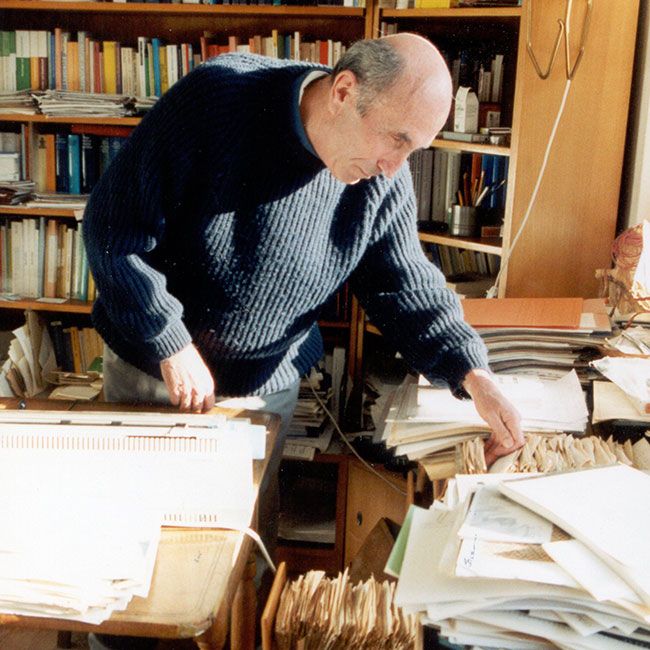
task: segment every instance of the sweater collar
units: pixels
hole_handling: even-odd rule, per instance
[[[300,104],[304,90],[309,84],[319,78],[328,74],[325,70],[309,70],[298,77],[294,83],[292,107],[294,128],[300,142],[307,151],[320,160],[320,159],[308,138],[300,114]]]

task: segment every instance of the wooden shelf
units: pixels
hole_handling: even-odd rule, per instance
[[[141,122],[142,117],[100,117],[78,116],[50,117],[43,115],[39,115],[17,114],[6,114],[0,115],[0,122],[46,123],[75,124],[89,124],[108,125],[131,126],[136,126]]]
[[[0,206],[0,215],[34,216],[55,217],[75,218],[75,210],[62,208],[30,208],[18,206]]]
[[[489,8],[460,8],[438,9],[382,9],[381,14],[382,18],[433,18],[477,19],[514,18],[520,18],[522,14],[522,7],[491,7]]]
[[[90,2],[80,2],[28,0],[0,0],[0,10],[18,10],[60,12],[70,13],[74,12],[165,15],[176,14],[238,16],[260,17],[265,16],[304,16],[346,18],[364,16],[364,8],[312,6],[230,5],[180,4],[154,3]]]
[[[436,138],[429,147],[440,149],[458,151],[505,156],[510,156],[511,151],[509,147],[500,146],[488,144],[467,142],[441,139]]]
[[[70,299],[63,303],[50,303],[42,302],[32,299],[24,299],[22,300],[0,300],[0,309],[18,309],[20,310],[31,309],[35,311],[60,312],[65,313],[90,314],[92,310],[92,303],[90,302],[75,300]]]
[[[470,250],[497,255],[502,255],[502,242],[501,238],[470,238],[439,234],[426,233],[420,232],[419,237],[420,241]]]

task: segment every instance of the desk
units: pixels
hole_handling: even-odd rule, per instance
[[[230,623],[232,648],[254,648],[255,591],[252,581],[255,571],[252,559],[253,541],[241,532],[223,530],[163,528],[150,590],[148,598],[134,597],[125,611],[115,613],[99,626],[53,618],[0,615],[0,624],[71,631],[92,631],[104,633],[165,638],[193,638],[201,650],[223,648]],[[280,419],[272,414],[249,411],[238,411],[214,408],[211,412],[250,418],[253,423],[266,425],[268,431],[265,460],[254,462],[254,484],[258,486],[266,469],[277,434]],[[78,403],[27,399],[27,409],[56,410],[101,410],[160,411],[166,409],[126,406],[103,403]],[[19,399],[0,399],[0,409],[16,409]]]

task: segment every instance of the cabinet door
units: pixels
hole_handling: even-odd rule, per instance
[[[346,566],[351,562],[362,545],[367,536],[381,518],[386,517],[401,525],[406,511],[406,480],[400,476],[380,468],[376,468],[379,473],[397,487],[400,491],[395,490],[369,470],[366,466],[355,460],[350,462],[348,472],[348,490],[346,514],[345,543],[345,556],[344,561]]]

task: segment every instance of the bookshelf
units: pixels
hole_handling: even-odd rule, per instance
[[[573,81],[540,192],[526,229],[512,254],[500,286],[500,296],[594,296],[597,292],[594,270],[609,264],[609,250],[615,234],[621,169],[635,43],[638,2],[622,3],[595,2],[584,55]],[[396,25],[398,31],[414,31],[425,36],[453,56],[465,48],[470,55],[478,43],[504,55],[501,125],[513,127],[510,147],[435,140],[432,148],[507,157],[508,167],[501,244],[486,240],[422,234],[421,241],[504,256],[508,253],[528,203],[565,84],[563,46],[548,80],[539,79],[527,51],[527,21],[531,19],[531,42],[538,58],[547,63],[557,31],[557,19],[564,17],[565,1],[535,2],[529,15],[529,0],[524,0],[521,7],[429,9],[376,9],[375,30],[387,24]],[[574,6],[570,44],[573,61],[577,53],[585,9],[579,1]],[[594,147],[595,133],[607,136]]]

